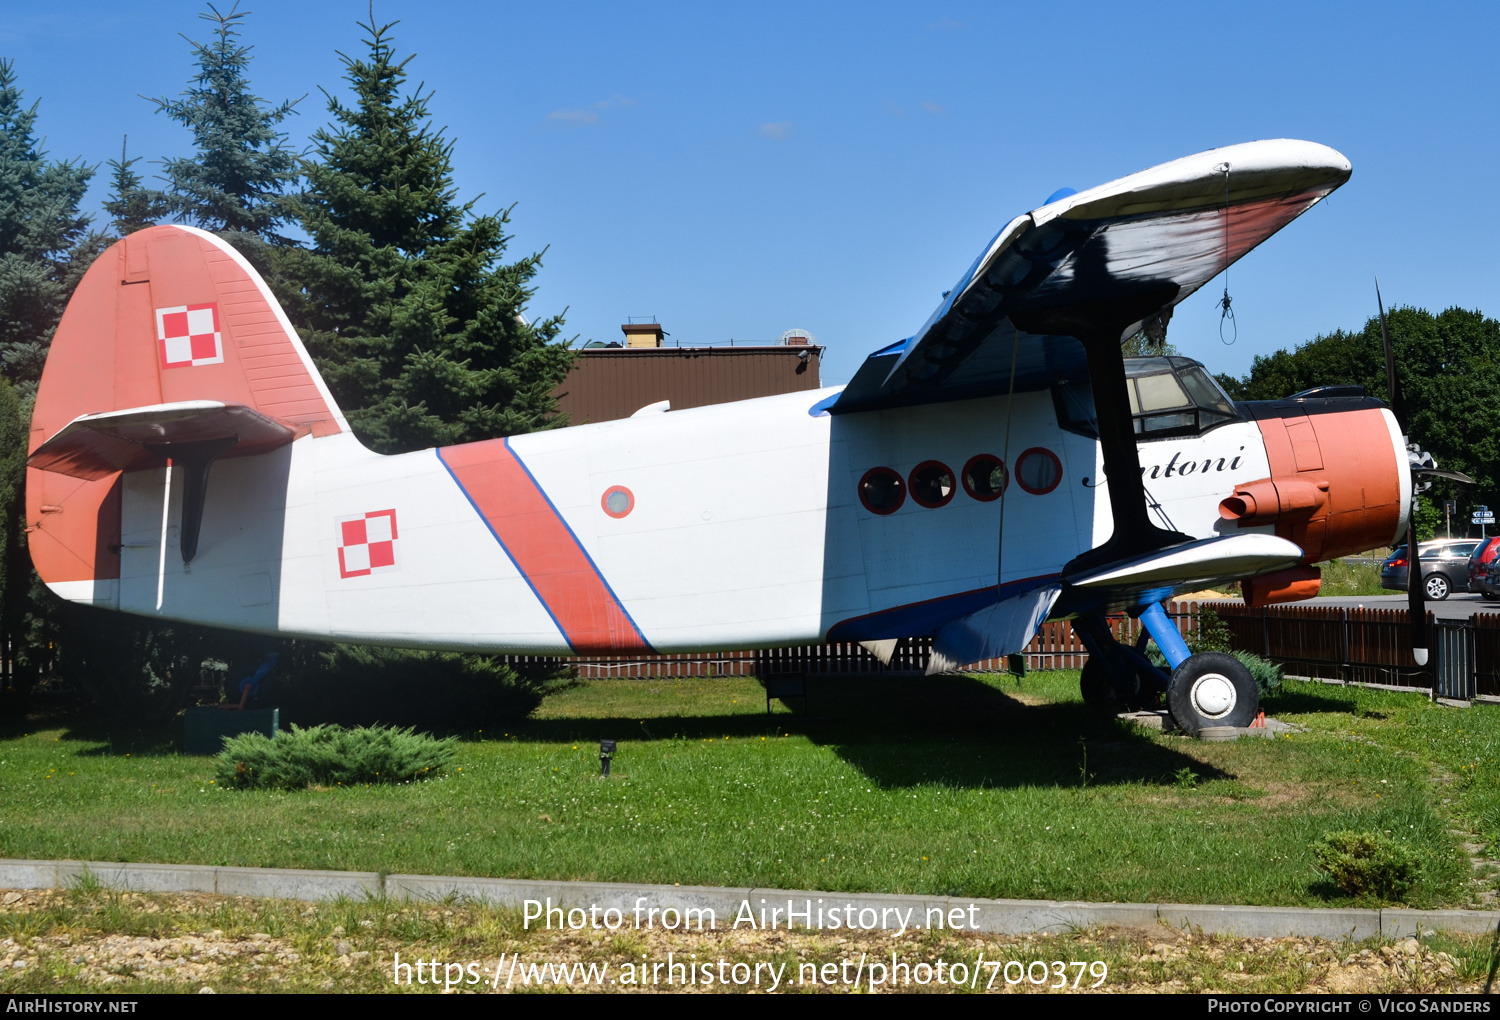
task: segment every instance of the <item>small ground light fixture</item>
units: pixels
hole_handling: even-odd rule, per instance
[[[600,740],[600,753],[601,773],[603,777],[610,777],[610,770],[611,758],[616,752],[617,742],[614,740]]]

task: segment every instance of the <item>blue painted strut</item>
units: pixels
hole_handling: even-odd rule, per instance
[[[1141,613],[1139,618],[1167,660],[1173,671],[1191,654],[1176,625],[1167,614],[1161,603],[1153,603]]]

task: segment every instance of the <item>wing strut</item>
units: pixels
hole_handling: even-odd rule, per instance
[[[1078,339],[1085,348],[1115,529],[1105,544],[1075,557],[1063,567],[1064,581],[1100,566],[1192,540],[1189,536],[1158,527],[1150,521],[1128,398],[1121,339],[1127,329],[1165,307],[1176,296],[1177,284],[1168,283],[1149,286],[1114,298],[1012,315],[1015,327],[1029,333],[1069,335]]]

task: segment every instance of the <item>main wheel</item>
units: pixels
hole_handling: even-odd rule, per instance
[[[1451,586],[1446,576],[1440,573],[1435,573],[1427,575],[1423,582],[1426,598],[1430,600],[1439,601],[1446,600],[1451,590]]]
[[[1139,690],[1139,679],[1133,670],[1129,671],[1125,689],[1120,688],[1103,664],[1091,655],[1082,668],[1080,680],[1080,690],[1085,704],[1104,710],[1121,711],[1134,702]]]
[[[1188,734],[1196,736],[1203,728],[1211,726],[1247,727],[1256,717],[1259,710],[1259,698],[1257,686],[1247,667],[1232,655],[1219,652],[1200,652],[1183,661],[1173,673],[1167,696],[1168,707],[1178,726]]]

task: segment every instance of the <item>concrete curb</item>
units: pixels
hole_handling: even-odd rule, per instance
[[[679,924],[689,917],[712,917],[717,927],[731,927],[747,906],[760,925],[763,911],[779,910],[784,928],[789,910],[816,920],[819,910],[851,911],[861,928],[920,928],[941,926],[999,934],[1055,933],[1103,925],[1150,927],[1160,924],[1212,933],[1257,937],[1303,936],[1331,939],[1401,938],[1432,930],[1479,934],[1500,928],[1500,911],[1259,907],[1228,905],[1146,904],[978,899],[933,896],[414,875],[213,866],[0,859],[0,889],[68,888],[90,880],[108,888],[142,892],[193,892],[313,901],[384,899],[429,902],[455,900],[519,909],[532,900],[539,912],[563,910],[563,926],[569,909],[618,910],[627,924],[656,922],[666,908],[677,912]]]

